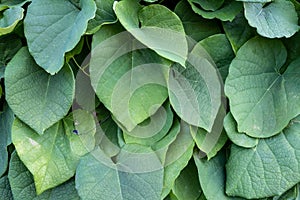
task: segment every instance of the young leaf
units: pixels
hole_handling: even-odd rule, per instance
[[[24,30],[30,53],[35,58],[36,63],[52,75],[60,71],[64,64],[64,57],[65,53],[73,49],[80,40],[81,36],[85,33],[87,27],[88,21],[95,16],[96,8],[95,2],[92,0],[81,0],[79,9],[68,0],[46,0],[44,1],[33,1],[28,7],[26,16],[24,22]]]
[[[22,161],[33,175],[37,194],[40,194],[46,190],[54,187],[64,182],[73,176],[79,160],[79,157],[72,151],[69,139],[66,133],[62,122],[60,121],[45,131],[44,135],[39,135],[29,127],[18,119],[15,119],[12,130],[12,140],[18,154]]]
[[[8,162],[8,157],[7,146],[11,144],[11,132],[12,124],[14,119],[14,115],[10,108],[6,105],[4,105],[4,112],[0,114],[0,131],[1,129],[0,136],[0,177],[4,174],[7,168]]]
[[[194,152],[194,159],[198,170],[198,174],[201,186],[203,193],[208,200],[214,200],[218,199],[223,200],[243,200],[243,199],[235,197],[230,197],[225,194],[225,168],[226,158],[225,151],[220,151],[215,157],[208,161],[205,159],[200,159],[196,152],[195,154]]]
[[[237,124],[233,117],[231,113],[228,113],[225,118],[224,121],[224,127],[226,131],[227,135],[232,142],[237,145],[241,147],[247,148],[251,148],[255,147],[258,143],[259,140],[256,138],[249,137],[249,136],[243,133],[239,133],[237,130]]]
[[[95,16],[93,19],[89,20],[87,29],[86,33],[89,34],[93,34],[97,32],[101,27],[102,25],[106,24],[110,24],[116,22],[117,20],[116,16],[113,10],[113,6],[114,0],[96,0],[95,3],[97,8],[96,11]]]
[[[251,27],[249,26],[247,21],[242,13],[241,13],[237,15],[232,22],[222,22],[223,27],[226,34],[226,36],[230,42],[233,50],[235,54],[236,54],[240,47],[251,38],[254,36],[255,32],[255,30]]]
[[[300,181],[300,166],[299,168],[300,156],[299,146],[300,138],[300,117],[298,116],[290,122],[289,126],[286,128],[279,134],[273,137],[265,139],[260,139],[256,147],[251,149],[243,148],[233,145],[231,147],[231,151],[229,159],[226,166],[226,194],[234,196],[240,196],[248,199],[255,198],[261,198],[273,196],[278,196],[282,194]]]
[[[300,94],[300,88],[298,87],[300,83],[298,65],[299,67],[300,60],[296,60],[290,64],[286,70],[281,74],[281,68],[285,62],[287,55],[286,49],[280,41],[257,37],[250,40],[240,48],[235,59],[231,63],[228,76],[226,80],[225,88],[225,92],[230,101],[231,112],[238,125],[238,132],[243,132],[252,137],[263,138],[269,137],[277,134],[288,124],[290,120],[300,114],[300,96],[295,94]]]
[[[195,2],[192,0],[188,0],[194,12],[200,15],[205,18],[209,19],[213,19],[215,18],[219,19],[223,21],[232,21],[238,13],[242,10],[242,6],[241,2],[236,1],[232,0],[225,0],[222,6],[218,9],[214,11],[207,11],[202,9],[198,7],[197,2]]]
[[[74,87],[75,83],[73,74],[69,66],[65,66],[59,73],[53,76],[47,73],[35,63],[33,59],[30,55],[27,48],[23,46],[7,66],[5,73],[6,100],[11,108],[18,117],[41,135],[48,128],[66,115],[72,103],[75,89]]]
[[[14,199],[12,193],[10,185],[8,178],[8,176],[6,175],[0,178],[0,190],[1,198],[7,200],[12,200]]]
[[[173,65],[169,73],[168,87],[170,103],[177,114],[180,117],[188,123],[195,126],[203,128],[210,132],[219,109],[221,105],[221,96],[222,90],[220,78],[212,60],[204,48],[198,43],[189,55],[187,64],[186,64],[185,68],[178,64]]]
[[[8,176],[12,191],[14,200],[23,200],[27,199],[42,200],[66,199],[79,200],[79,197],[75,188],[75,183],[74,179],[70,179],[70,180],[52,189],[46,191],[39,195],[36,194],[36,190],[33,179],[32,175],[24,165],[18,156],[16,152],[13,152],[11,157],[9,171]]]
[[[134,143],[141,144],[147,146],[151,146],[164,137],[168,132],[172,125],[173,121],[173,114],[169,103],[168,103],[163,107],[159,108],[157,112],[152,116],[151,117],[135,127],[131,132],[128,132],[124,129],[123,136],[126,143]]]
[[[264,37],[273,38],[290,37],[296,33],[299,29],[298,22],[298,17],[292,2],[283,0],[274,0],[268,5],[264,7],[264,3],[257,3],[245,2],[244,5],[245,12],[245,16],[251,26],[257,28],[257,32]],[[280,24],[280,26],[277,25]]]
[[[198,173],[194,161],[191,159],[188,164],[181,172],[178,178],[175,180],[174,185],[172,189],[173,194],[177,197],[178,200],[198,200],[202,192],[199,181],[198,177],[195,175]]]
[[[14,7],[3,10],[5,11],[1,14],[3,15],[0,19],[0,36],[3,35],[7,34],[13,31],[19,21],[23,19],[24,13],[24,9],[20,7]]]
[[[101,40],[95,39],[98,43],[93,42],[93,47],[90,65],[91,81],[93,87],[98,97],[107,109],[111,111],[113,115],[128,131],[132,131],[135,126],[154,114],[166,99],[168,97],[166,84],[169,68],[169,62],[166,61],[151,50],[147,49],[127,32],[116,35],[111,37],[112,30],[115,26],[109,26],[105,29],[101,29],[95,34],[94,38],[98,37],[103,38],[103,33],[108,39],[101,43]]]
[[[125,145],[117,157],[117,163],[115,164],[98,148],[93,151],[82,158],[78,166],[76,173],[76,187],[82,199],[91,200],[96,199],[101,200],[114,199],[119,200],[128,199],[138,199],[142,200],[155,199],[160,199],[160,193],[162,188],[163,174],[163,169],[158,158],[153,151],[146,147],[134,145]]]
[[[184,1],[180,1],[176,6],[174,12],[178,15],[181,20],[184,27],[185,33],[190,37],[197,42],[211,35],[219,33],[221,31],[218,25],[216,20],[208,20],[203,18],[192,11],[190,6],[188,2]]]

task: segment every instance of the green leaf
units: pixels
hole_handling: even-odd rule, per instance
[[[237,130],[237,124],[233,117],[231,113],[228,113],[224,120],[224,127],[226,131],[227,135],[232,142],[237,145],[241,147],[250,148],[255,147],[258,143],[259,140],[255,138],[250,137],[247,135],[243,133],[239,133]]]
[[[173,114],[171,110],[169,102],[165,104],[157,110],[155,114],[148,119],[147,119],[143,122],[135,127],[131,132],[128,132],[124,129],[123,136],[126,143],[134,143],[141,144],[147,146],[151,146],[160,140],[167,134],[171,127],[173,122]]]
[[[30,52],[39,66],[40,66],[52,75],[58,72],[64,66],[64,57],[65,53],[73,49],[80,40],[81,36],[85,33],[87,26],[88,20],[93,18],[95,16],[96,8],[95,2],[92,0],[80,0],[80,8],[77,7],[68,0],[46,0],[44,1],[33,1],[28,7],[26,16],[24,22],[24,30]]]
[[[20,39],[15,35],[10,34],[8,35],[7,35],[0,37],[0,52],[2,52],[0,55],[0,79],[4,77],[4,74],[5,68],[8,63],[22,46],[22,43]]]
[[[210,11],[215,11],[217,10],[223,5],[224,1],[225,0],[191,0],[192,3],[195,3],[200,5],[202,9]]]
[[[225,151],[220,151],[215,157],[208,161],[205,159],[200,159],[196,152],[195,154],[194,152],[194,159],[198,170],[198,174],[201,186],[203,193],[208,200],[216,200],[214,199],[223,200],[243,200],[240,198],[234,197],[230,197],[225,194],[225,168],[226,158]]]
[[[194,143],[193,139],[190,134],[189,125],[183,121],[181,121],[180,124],[180,131],[177,136],[175,140],[170,145],[167,150],[165,159],[164,164],[164,175],[163,188],[162,192],[161,197],[164,198],[168,195],[173,187],[174,183],[176,179],[180,174],[180,173],[187,165],[193,153]]]
[[[215,119],[221,104],[221,94],[222,90],[220,78],[213,62],[204,48],[198,43],[189,55],[187,64],[184,68],[178,64],[173,65],[169,74],[168,86],[170,103],[179,117],[188,123],[195,126],[203,128],[208,131],[211,131]]]
[[[217,34],[206,38],[204,40],[200,41],[200,43],[209,54],[212,58],[218,69],[223,80],[225,81],[226,77],[227,77],[228,73],[229,66],[232,60],[235,56],[233,52],[229,42],[227,38],[224,34]]]
[[[111,37],[112,30],[115,26],[109,26],[105,29],[101,28],[94,36],[94,38],[98,37],[103,38],[105,33],[108,39],[103,42],[100,42],[103,39],[94,39],[101,44],[93,43],[93,47],[90,65],[91,81],[93,87],[98,97],[107,109],[111,111],[113,115],[128,131],[132,131],[135,126],[154,114],[166,99],[168,95],[166,85],[169,68],[169,63],[160,57],[154,52],[144,47],[127,32]]]
[[[232,48],[235,53],[236,54],[240,47],[252,37],[254,36],[255,32],[255,30],[251,27],[249,25],[246,19],[242,13],[241,13],[237,15],[232,22],[222,22],[223,27],[227,37],[231,44]]]
[[[187,55],[188,50],[187,43],[185,36],[184,28],[178,16],[173,12],[166,7],[162,5],[155,4],[147,6],[142,8],[138,2],[134,0],[124,0],[115,4],[115,12],[119,20],[124,27],[128,31],[141,42],[154,51],[163,57],[178,63],[184,65]],[[139,23],[141,24],[141,28],[139,28]]]
[[[290,38],[289,38],[282,40],[284,44],[287,49],[288,54],[287,61],[285,64],[285,65],[289,64],[294,60],[295,60],[300,57],[300,44],[298,42],[300,39],[300,32],[297,32],[297,33]]]
[[[242,148],[235,145],[231,145],[231,151],[229,159],[226,166],[226,193],[235,196],[239,196],[250,199],[251,198],[261,198],[273,196],[278,196],[282,194],[300,181],[300,170],[299,166],[300,158],[299,144],[300,140],[300,116],[292,120],[288,127],[279,134],[273,137],[265,139],[260,139],[256,147],[251,149]]]
[[[109,199],[124,200],[138,199],[143,200],[154,199],[160,199],[160,193],[162,188],[163,174],[163,169],[159,160],[155,153],[149,149],[149,148],[137,145],[125,145],[116,159],[116,165],[98,148],[93,151],[82,158],[76,172],[76,187],[81,198],[86,200],[90,199],[105,200]]]
[[[0,3],[0,11],[4,10],[8,8],[17,7],[23,6],[25,3],[31,1],[29,0],[1,0]]]
[[[75,183],[74,179],[70,179],[70,180],[52,189],[46,191],[39,195],[36,194],[36,190],[33,178],[31,174],[21,161],[16,152],[13,152],[11,157],[8,177],[11,185],[11,189],[13,194],[14,200],[23,200],[27,199],[38,200],[55,200],[66,199],[79,200],[79,197],[75,188]]]
[[[88,25],[86,33],[89,34],[93,34],[97,32],[101,27],[102,25],[107,24],[115,23],[117,20],[116,16],[113,10],[113,6],[114,0],[97,0],[95,1],[97,9],[96,12],[95,17],[88,22]]]
[[[3,113],[0,114],[0,131],[1,129],[0,136],[0,177],[4,174],[7,168],[8,162],[8,157],[7,146],[11,144],[11,132],[12,124],[14,119],[14,115],[10,108],[5,104]]]
[[[242,3],[234,0],[225,0],[223,5],[218,9],[214,11],[207,11],[200,8],[199,8],[197,2],[196,4],[192,1],[194,0],[188,0],[194,12],[202,16],[203,18],[212,19],[216,18],[221,20],[224,21],[232,21],[238,13],[242,10]]]
[[[264,37],[273,38],[290,37],[296,33],[299,29],[298,22],[298,17],[292,2],[283,0],[275,0],[266,6],[262,3],[251,3],[245,2],[244,5],[245,12],[245,16],[251,26],[257,28],[257,32]],[[277,25],[280,24],[280,26]]]
[[[174,185],[172,189],[173,194],[176,196],[178,200],[198,200],[202,192],[199,181],[198,177],[195,175],[198,173],[195,164],[193,160],[190,160],[188,165],[182,170],[179,176],[175,181]]]
[[[12,140],[18,154],[22,161],[33,175],[37,193],[40,194],[46,190],[54,187],[64,182],[73,176],[80,157],[73,153],[70,143],[70,139],[62,122],[61,121],[52,126],[51,128],[47,129],[43,135],[39,135],[25,124],[18,119],[15,119],[12,130]]]
[[[10,185],[7,174],[6,176],[1,177],[0,180],[0,190],[1,198],[7,200],[13,200],[13,197]]]
[[[182,22],[186,34],[197,42],[211,35],[219,33],[221,31],[218,25],[216,20],[208,20],[203,18],[192,11],[190,6],[188,2],[184,1],[180,1],[176,6],[174,12],[178,15]]]
[[[23,19],[24,13],[24,9],[20,7],[11,7],[13,8],[9,8],[3,11],[2,16],[0,19],[0,36],[3,35],[7,34],[13,31],[19,21]]]
[[[285,62],[287,55],[286,49],[280,41],[276,40],[270,40],[263,38],[257,37],[250,40],[240,48],[235,59],[231,63],[228,76],[226,80],[225,88],[225,92],[230,101],[231,112],[238,125],[238,132],[243,132],[252,137],[263,138],[269,137],[277,134],[288,124],[290,120],[300,114],[300,95],[300,88],[298,87],[300,83],[298,65],[299,67],[300,60],[296,60],[290,64],[286,70],[281,75],[281,68]]]
[[[18,117],[41,135],[48,128],[66,115],[72,103],[75,89],[74,87],[75,83],[73,74],[69,66],[65,66],[57,75],[53,76],[47,73],[35,63],[33,59],[30,55],[27,48],[24,47],[18,52],[8,65],[5,72],[6,99],[11,108]]]

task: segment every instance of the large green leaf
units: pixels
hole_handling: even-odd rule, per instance
[[[246,2],[244,3],[245,15],[248,21],[251,26],[257,28],[257,32],[264,37],[273,38],[290,37],[294,34],[299,30],[298,21],[298,17],[296,11],[292,2],[284,0],[275,0],[268,4],[266,7],[264,3],[256,3]]]
[[[79,160],[79,157],[71,150],[70,141],[63,124],[61,121],[57,123],[50,128],[46,130],[44,134],[40,135],[18,119],[15,119],[12,130],[12,140],[17,152],[21,159],[28,169],[33,175],[37,193],[40,194],[47,189],[52,188],[64,182],[73,176]]]
[[[1,18],[0,16],[0,36],[6,34],[7,34],[13,31],[19,21],[23,19],[24,13],[24,9],[20,7],[11,7],[13,8],[9,8],[3,11],[2,16]]]
[[[188,164],[181,172],[179,176],[175,181],[174,185],[172,189],[173,194],[177,197],[178,200],[198,200],[202,192],[199,181],[198,177],[195,175],[198,173],[194,162],[192,158]]]
[[[23,47],[10,62],[6,68],[5,75],[6,99],[11,108],[17,116],[40,134],[42,134],[48,128],[66,115],[72,103],[75,89],[74,87],[75,83],[73,74],[69,66],[65,66],[57,75],[53,76],[47,73],[35,63],[33,59],[30,55],[27,48]]]
[[[172,125],[173,121],[173,114],[169,103],[166,104],[160,108],[158,110],[155,114],[145,121],[135,127],[131,132],[128,132],[124,129],[123,136],[126,143],[134,143],[141,144],[147,146],[151,146],[164,137],[168,132]]]
[[[190,6],[188,2],[184,1],[180,1],[176,6],[174,12],[178,15],[181,20],[184,27],[185,33],[194,40],[198,42],[199,41],[211,35],[219,33],[221,31],[218,25],[216,20],[208,20],[203,18],[192,11]]]
[[[193,1],[194,0],[188,0],[194,12],[200,15],[205,18],[209,19],[213,19],[215,18],[219,19],[223,21],[232,21],[235,17],[242,9],[242,3],[234,0],[225,0],[222,6],[218,9],[214,11],[210,11],[204,10],[200,8],[198,3]]]
[[[12,200],[14,199],[12,193],[10,185],[8,178],[8,176],[6,175],[1,178],[0,179],[0,189],[1,199],[8,200]]]
[[[80,37],[85,33],[89,19],[91,19],[95,16],[96,8],[95,2],[92,0],[80,0],[80,7],[78,7],[67,0],[45,0],[43,1],[33,1],[28,7],[26,16],[24,22],[24,29],[30,53],[34,58],[38,65],[39,65],[49,73],[54,74],[58,72],[64,65],[64,54],[73,49],[80,40]]]
[[[261,138],[269,137],[278,133],[287,125],[290,120],[300,114],[300,95],[299,97],[300,90],[299,86],[300,82],[299,67],[300,60],[293,61],[283,73],[281,73],[281,68],[285,62],[287,55],[286,49],[280,41],[276,40],[270,40],[257,37],[250,40],[240,48],[235,59],[231,63],[228,76],[226,80],[225,88],[225,92],[230,101],[231,112],[238,124],[238,131],[248,134],[249,136]]]
[[[22,46],[22,43],[20,39],[15,35],[8,35],[0,37],[0,52],[2,52],[0,55],[0,79],[4,77],[4,74],[5,68],[8,63]]]
[[[86,33],[91,34],[93,34],[99,30],[102,25],[107,24],[113,23],[117,21],[116,15],[115,14],[113,10],[113,6],[114,0],[97,0],[95,1],[97,9],[95,15],[95,17],[88,22],[88,25]]]
[[[13,152],[11,158],[10,162],[10,166],[8,176],[12,191],[14,200],[61,200],[66,199],[79,200],[79,197],[75,188],[75,183],[74,179],[70,179],[70,180],[52,189],[46,191],[39,195],[36,194],[36,190],[33,179],[32,175],[24,165],[18,156],[16,152]]]
[[[256,138],[249,137],[249,136],[243,133],[239,133],[237,130],[237,124],[233,117],[231,113],[228,113],[224,119],[224,127],[229,138],[233,143],[237,145],[242,147],[249,148],[255,147],[258,143],[259,140]]]
[[[249,25],[247,21],[242,13],[241,13],[237,15],[232,22],[222,22],[224,30],[229,41],[230,41],[232,48],[235,53],[236,54],[239,48],[252,37],[254,36],[255,32],[255,30],[251,27]]]
[[[217,67],[224,82],[226,78],[228,73],[229,66],[231,62],[234,57],[234,54],[227,38],[224,34],[217,34],[206,38],[201,41],[200,42],[200,43],[209,54],[211,56]]]
[[[210,132],[220,107],[221,103],[222,84],[217,70],[212,60],[199,42],[189,55],[187,64],[186,64],[185,68],[178,64],[173,65],[170,71],[168,83],[169,96],[171,104],[178,116],[180,117],[188,123],[195,126],[203,128]]]
[[[116,26],[107,26],[107,28],[102,28],[94,36],[93,43],[93,47],[90,64],[91,80],[92,85],[98,97],[105,107],[111,111],[114,116],[128,131],[132,131],[135,126],[143,121],[156,112],[168,96],[166,84],[170,64],[160,57],[153,51],[148,49],[136,40],[127,32],[117,35],[111,37],[112,29]],[[103,42],[96,37],[104,38],[103,34],[108,38]]]
[[[235,145],[232,145],[229,159],[226,166],[226,193],[235,196],[239,196],[250,199],[251,198],[260,198],[273,196],[277,195],[278,196],[282,194],[300,181],[300,169],[299,165],[300,159],[300,152],[299,148],[300,136],[300,117],[298,116],[290,122],[289,126],[279,134],[273,137],[265,139],[260,139],[256,147],[251,149],[242,148]]]
[[[225,151],[220,151],[215,157],[208,161],[205,159],[200,159],[198,154],[194,152],[194,159],[198,170],[198,174],[202,190],[207,200],[242,200],[241,198],[231,197],[227,196],[225,193],[225,168],[226,158]]]
[[[162,5],[155,4],[147,6],[142,8],[138,2],[134,0],[124,0],[115,4],[115,11],[117,16],[121,23],[125,28],[128,31],[141,42],[153,50],[160,55],[168,59],[181,64],[184,65],[187,55],[188,50],[187,43],[184,30],[182,23],[177,15],[166,7]],[[138,27],[140,23],[141,27]]]
[[[163,168],[157,156],[149,148],[137,145],[125,145],[116,159],[116,165],[98,148],[81,159],[76,172],[76,187],[81,198],[85,200],[91,199],[104,200],[110,199],[123,200],[130,200],[135,199],[146,200],[150,199],[159,200],[162,187],[163,177]]]
[[[0,177],[3,175],[7,168],[8,162],[8,156],[7,147],[10,143],[11,145],[11,132],[12,124],[14,119],[14,115],[10,108],[6,105],[4,105],[4,109],[3,113],[0,114],[0,150]]]
[[[181,121],[180,124],[180,131],[177,136],[175,140],[170,145],[167,150],[165,159],[164,164],[164,175],[163,188],[162,192],[161,197],[164,198],[169,194],[174,185],[176,179],[180,174],[180,173],[187,165],[192,156],[194,147],[194,143],[193,139],[190,134],[189,125],[183,121]]]

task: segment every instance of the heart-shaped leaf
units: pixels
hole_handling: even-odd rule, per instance
[[[10,62],[7,67],[5,73],[6,99],[11,108],[18,117],[41,135],[45,130],[65,116],[70,108],[72,103],[75,89],[75,83],[73,74],[69,66],[65,66],[58,74],[52,76],[46,72],[36,64],[30,55],[27,48],[23,47]]]
[[[289,122],[293,118],[300,114],[300,87],[300,78],[299,69],[300,59],[296,60],[289,65],[285,71],[281,73],[282,67],[286,60],[287,53],[285,48],[281,42],[277,40],[270,40],[257,37],[250,40],[244,45],[239,50],[236,57],[232,62],[229,69],[229,74],[226,80],[225,88],[225,92],[230,101],[231,112],[237,123],[239,132],[243,132],[253,137],[264,138],[272,136],[280,132]]]

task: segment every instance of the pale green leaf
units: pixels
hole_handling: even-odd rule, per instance
[[[177,197],[178,200],[198,200],[202,192],[199,181],[198,177],[195,175],[198,173],[194,162],[192,158],[188,164],[181,172],[179,176],[175,181],[174,185],[172,189],[173,194]]]
[[[224,1],[224,0],[191,0],[192,4],[193,3],[199,4],[202,9],[210,11],[215,11],[217,10],[223,5]]]
[[[193,139],[190,134],[189,125],[183,121],[181,121],[180,124],[180,131],[177,136],[175,140],[170,145],[167,150],[165,159],[164,164],[164,175],[163,188],[162,192],[161,197],[164,198],[168,195],[173,187],[175,181],[177,177],[178,177],[180,173],[187,165],[189,161],[192,156],[194,147],[194,143]]]
[[[79,200],[79,197],[75,188],[75,183],[74,179],[70,179],[70,180],[52,189],[46,191],[39,195],[36,194],[36,190],[33,178],[31,174],[21,161],[16,152],[13,152],[11,158],[10,162],[10,166],[8,176],[12,191],[14,200],[62,200],[66,199],[75,200]]]
[[[200,159],[198,154],[194,152],[194,159],[198,170],[198,174],[202,190],[207,200],[242,200],[241,198],[231,197],[227,196],[225,193],[225,168],[226,158],[225,151],[220,151],[215,157],[208,161],[205,159]]]
[[[290,120],[300,114],[300,92],[299,66],[300,60],[296,60],[290,64],[284,72],[280,71],[286,59],[287,55],[286,49],[280,41],[276,40],[270,40],[263,38],[257,37],[250,40],[240,48],[235,59],[231,63],[228,76],[226,80],[225,88],[225,92],[230,102],[231,113],[237,122],[238,126],[238,131],[245,133],[250,136],[260,138],[266,138],[277,134],[288,124]]]
[[[0,11],[5,10],[5,9],[18,6],[18,7],[22,6],[27,2],[32,1],[30,0],[1,0],[0,3]]]
[[[235,56],[233,52],[229,42],[227,38],[224,34],[217,34],[208,37],[199,42],[209,54],[212,58],[217,67],[222,78],[225,82],[226,76],[227,78],[229,66],[232,60]]]
[[[220,78],[212,60],[200,43],[198,43],[189,55],[187,64],[186,64],[185,68],[178,64],[173,65],[170,71],[168,83],[169,96],[170,102],[177,115],[190,124],[199,127],[203,128],[208,131],[211,131],[215,119],[221,104],[221,99],[222,87]]]
[[[27,48],[23,47],[10,62],[6,68],[5,75],[6,99],[11,108],[18,117],[41,135],[48,128],[66,115],[72,103],[75,89],[74,87],[75,83],[73,74],[69,66],[65,66],[57,75],[52,76],[46,72],[36,64],[30,55]]]
[[[198,42],[199,41],[211,35],[219,33],[221,31],[218,25],[216,20],[209,20],[205,19],[193,12],[188,2],[184,1],[180,1],[176,6],[174,12],[178,15],[181,20],[184,27],[185,33],[194,40]]]
[[[89,34],[93,34],[98,31],[101,27],[102,25],[107,24],[115,23],[117,20],[116,16],[113,10],[113,6],[114,0],[95,0],[96,5],[97,9],[95,15],[95,17],[88,22],[88,25],[86,33]]]
[[[166,103],[166,104],[158,109],[154,115],[150,116],[150,118],[139,124],[130,132],[125,131],[124,129],[123,136],[126,143],[134,143],[141,144],[147,146],[151,146],[163,138],[168,132],[172,125],[173,121],[173,114],[169,103]]]
[[[162,5],[156,4],[150,5],[142,8],[142,7],[137,1],[133,0],[124,0],[115,4],[115,11],[118,18],[121,23],[125,28],[128,31],[141,42],[154,51],[160,55],[168,59],[181,64],[184,65],[187,55],[188,50],[187,43],[185,36],[184,28],[181,21],[177,15],[166,7]]]
[[[251,27],[249,25],[247,21],[242,13],[241,13],[237,15],[232,22],[222,22],[223,27],[227,37],[231,44],[232,48],[235,53],[236,54],[240,47],[252,37],[254,36],[255,32],[255,30]]]
[[[146,147],[133,145],[125,145],[116,159],[116,165],[98,148],[81,159],[76,172],[76,187],[81,198],[87,200],[95,200],[93,199],[102,200],[112,199],[121,200],[130,200],[134,199],[145,200],[151,199],[155,200],[159,200],[162,187],[163,175],[163,169],[158,158],[153,151]]]
[[[259,142],[255,148],[248,149],[239,147],[235,145],[232,145],[229,159],[226,166],[226,193],[235,196],[239,196],[250,199],[251,198],[261,198],[273,196],[278,196],[282,194],[300,181],[300,166],[299,168],[300,156],[299,144],[300,140],[300,116],[291,121],[287,128],[285,129],[279,134],[273,137],[265,139],[260,139]]]
[[[54,187],[64,182],[73,176],[79,160],[78,156],[72,152],[69,139],[63,124],[61,121],[47,129],[43,135],[40,135],[18,119],[15,119],[12,130],[12,140],[18,154],[22,161],[33,175],[37,194],[40,194],[46,190]]]
[[[0,36],[3,35],[7,34],[13,31],[16,26],[21,19],[22,21],[24,14],[24,9],[20,7],[12,7],[3,11],[2,16],[1,18],[0,16]]]
[[[11,131],[12,125],[14,118],[14,114],[8,106],[9,105],[4,104],[4,110],[0,115],[0,150],[0,177],[4,174],[7,168],[8,162],[8,157],[7,146],[11,144]]]
[[[24,22],[24,30],[30,52],[37,63],[39,65],[49,73],[54,74],[58,72],[64,65],[64,57],[65,53],[73,49],[80,40],[81,36],[85,33],[89,19],[91,19],[95,16],[96,8],[95,2],[92,0],[80,0],[80,8],[77,7],[68,0],[45,0],[43,1],[33,1],[28,7],[26,16]]]
[[[98,37],[102,38],[105,33],[108,39],[103,42],[99,39],[93,40],[101,43],[93,43],[93,47],[90,64],[91,80],[92,85],[98,97],[107,109],[111,111],[113,115],[128,131],[132,131],[135,126],[154,114],[166,99],[168,95],[167,93],[166,82],[168,75],[169,67],[169,63],[152,51],[147,49],[127,32],[110,37],[113,31],[109,31],[116,26],[107,26],[107,29],[102,28],[94,35],[94,39]]]
[[[10,185],[8,178],[8,176],[6,175],[0,178],[0,191],[1,199],[8,200],[12,200],[14,199],[12,193]]]
[[[258,143],[259,140],[255,138],[253,138],[243,133],[239,133],[237,130],[237,124],[233,117],[231,113],[228,113],[224,120],[224,127],[226,131],[227,135],[232,142],[237,145],[242,147],[249,148],[255,147]]]
[[[218,9],[214,11],[208,11],[201,9],[197,3],[193,3],[193,1],[192,0],[188,0],[194,12],[200,15],[205,18],[209,19],[213,19],[215,18],[219,19],[223,21],[232,21],[235,17],[242,9],[242,3],[234,0],[225,0],[222,6]]]
[[[245,12],[245,16],[251,26],[257,28],[257,32],[264,37],[273,38],[290,37],[296,33],[299,29],[298,22],[298,17],[296,11],[292,2],[284,0],[274,0],[269,4],[265,6],[264,3],[251,3],[245,2],[244,5]]]

